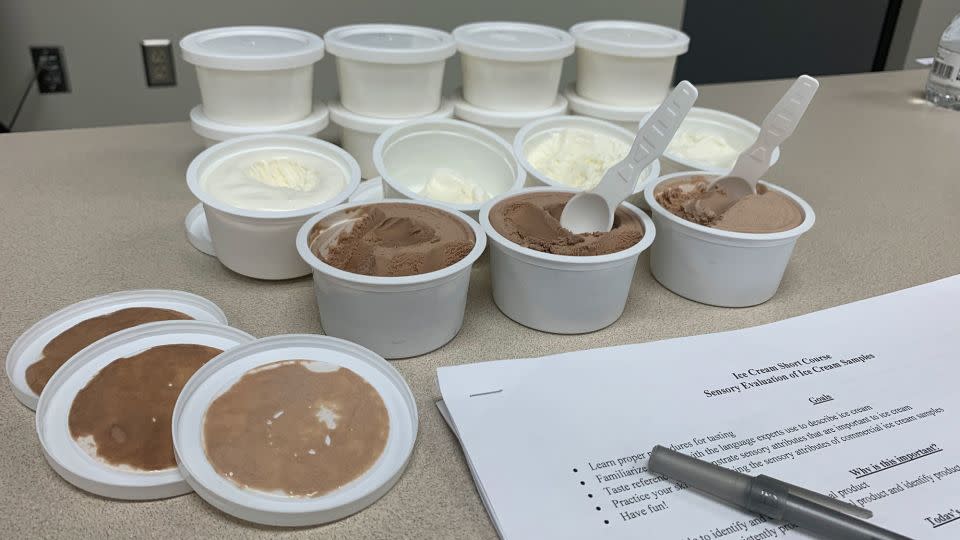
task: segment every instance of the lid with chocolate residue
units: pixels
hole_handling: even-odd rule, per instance
[[[227,324],[227,318],[221,309],[209,300],[194,294],[182,291],[153,289],[114,292],[84,300],[59,310],[38,321],[17,338],[9,350],[6,360],[6,372],[17,399],[30,409],[36,409],[40,393],[33,388],[41,388],[61,364],[87,344],[77,341],[83,336],[76,336],[71,340],[74,351],[58,347],[59,358],[55,365],[34,367],[32,371],[38,371],[38,367],[47,367],[42,375],[28,379],[28,372],[35,365],[44,360],[49,361],[47,348],[55,339],[86,321],[126,310],[136,310],[140,308],[151,308],[155,310],[170,310],[169,316],[156,316],[159,314],[144,314],[139,318],[145,322],[150,320],[189,319]],[[81,327],[73,331],[83,333],[85,329]]]
[[[264,338],[228,351],[201,367],[184,387],[173,414],[173,439],[177,460],[186,480],[204,500],[228,514],[251,522],[279,526],[309,526],[337,520],[362,510],[384,495],[399,479],[409,460],[418,430],[418,414],[412,392],[400,373],[376,353],[349,341],[319,335],[284,335]],[[273,387],[284,387],[286,392],[269,391]]]
[[[111,334],[76,354],[55,373],[43,391],[37,407],[36,428],[47,461],[60,476],[80,489],[109,498],[131,500],[159,499],[188,493],[192,489],[184,480],[174,457],[171,425],[174,407],[182,387],[198,368],[224,351],[256,339],[243,331],[214,322],[180,320],[148,323]]]

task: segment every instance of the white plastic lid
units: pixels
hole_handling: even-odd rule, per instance
[[[43,391],[37,408],[36,427],[40,442],[48,462],[61,477],[81,489],[102,496],[116,499],[137,500],[157,499],[185,494],[192,491],[177,467],[156,471],[140,471],[112,466],[93,457],[78,444],[70,432],[68,420],[73,403],[79,392],[106,366],[119,359],[129,357],[157,346],[179,344],[198,344],[224,350],[255,340],[253,336],[234,328],[215,323],[196,321],[165,321],[146,324],[121,331],[106,337],[77,353],[55,373]]]
[[[185,219],[185,225],[186,233],[189,243],[198,250],[203,253],[212,256],[216,256],[215,250],[209,230],[204,209],[202,203],[198,203],[189,211]]]
[[[555,102],[549,107],[545,109],[531,111],[511,112],[499,111],[478,107],[468,102],[460,95],[453,100],[454,108],[454,113],[457,118],[474,123],[487,126],[510,128],[520,127],[529,122],[540,118],[563,115],[567,112],[568,102],[564,96],[557,95]]]
[[[349,341],[323,336],[302,334],[273,336],[239,346],[218,356],[199,369],[185,386],[173,412],[173,440],[177,459],[186,480],[205,501],[230,515],[256,523],[279,526],[310,526],[337,520],[364,509],[386,493],[402,475],[412,453],[418,430],[418,413],[412,392],[400,373],[381,357],[369,350]],[[203,442],[203,427],[205,415],[212,402],[250,370],[282,360],[318,361],[349,369],[361,377],[379,393],[388,412],[389,432],[385,448],[372,467],[348,484],[322,496],[312,497],[294,497],[242,488],[217,473],[207,458]]]
[[[419,117],[401,118],[387,118],[375,117],[358,114],[343,107],[338,100],[329,103],[330,117],[335,124],[345,128],[368,133],[379,134],[394,126],[415,120],[452,117],[454,109],[453,101],[445,99],[441,102],[439,109],[433,113]]]
[[[598,118],[605,120],[626,122],[631,121],[638,122],[658,106],[651,106],[629,107],[606,104],[587,99],[577,93],[575,89],[575,83],[571,83],[563,92],[569,103],[570,110],[576,114]]]
[[[360,183],[357,189],[349,199],[351,203],[359,202],[366,203],[375,202],[383,200],[384,196],[381,177],[376,177]]]
[[[195,133],[210,140],[221,141],[241,136],[271,133],[311,136],[315,136],[329,125],[329,109],[321,102],[317,102],[311,114],[301,120],[284,124],[249,126],[241,126],[214,121],[205,115],[200,105],[193,108],[190,112],[191,125]]]
[[[417,26],[390,24],[358,24],[331,29],[324,36],[328,51],[333,55],[342,58],[368,62],[394,64],[413,64],[439,61],[451,57],[456,51],[456,46],[452,35],[440,30]]]
[[[178,311],[198,320],[227,325],[227,318],[221,309],[209,300],[194,294],[175,290],[145,289],[115,292],[81,301],[57,311],[35,323],[15,340],[8,353],[6,360],[6,372],[18,400],[31,409],[36,409],[39,396],[31,390],[26,381],[26,369],[40,358],[44,347],[54,338],[68,329],[85,320],[127,308],[140,307],[153,307]]]
[[[299,68],[310,65],[320,60],[324,54],[324,43],[320,37],[312,33],[296,29],[262,26],[238,26],[209,29],[189,34],[179,42],[183,58],[186,62],[206,68],[247,71],[264,71]]]
[[[458,49],[463,54],[484,58],[508,61],[541,61],[561,59],[573,53],[575,46],[574,38],[565,31],[552,27],[520,22],[482,22],[463,25],[452,30]]]
[[[578,47],[606,54],[633,57],[659,57],[676,56],[687,52],[690,39],[686,34],[676,29],[649,23],[630,21],[603,20],[578,23],[569,29]]]

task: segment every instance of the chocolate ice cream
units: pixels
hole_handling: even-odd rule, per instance
[[[705,226],[734,232],[757,233],[772,233],[790,230],[803,223],[805,216],[803,210],[790,198],[778,192],[768,189],[764,184],[758,184],[757,193],[741,198],[732,204],[723,190],[707,190],[710,178],[703,176],[694,176],[687,178],[683,178],[658,186],[655,195],[657,202],[667,210],[682,219]]]
[[[563,208],[574,194],[559,192],[530,192],[508,198],[496,204],[491,210],[489,216],[490,223],[495,230],[509,240],[524,247],[551,254],[577,256],[592,256],[609,254],[624,250],[638,243],[644,235],[644,229],[639,217],[621,207],[615,212],[613,228],[608,232],[597,232],[581,234],[575,234],[560,226],[560,218]]]
[[[413,275],[431,272],[453,265],[470,253],[476,241],[473,231],[467,223],[448,212],[420,204],[379,203],[353,208],[333,215],[321,221],[312,229],[308,241],[311,251],[325,263],[348,272],[373,276],[389,277]]]

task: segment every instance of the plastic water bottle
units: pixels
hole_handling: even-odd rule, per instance
[[[942,34],[936,55],[928,79],[925,91],[926,99],[938,106],[960,110],[960,14],[958,14]]]

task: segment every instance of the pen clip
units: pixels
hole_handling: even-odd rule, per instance
[[[863,519],[870,519],[873,515],[872,511],[845,501],[838,499],[804,488],[782,481],[778,481],[786,488],[789,494],[806,500],[812,503],[820,505],[834,510],[846,514]],[[759,475],[755,478],[776,481],[776,480],[764,475]]]

